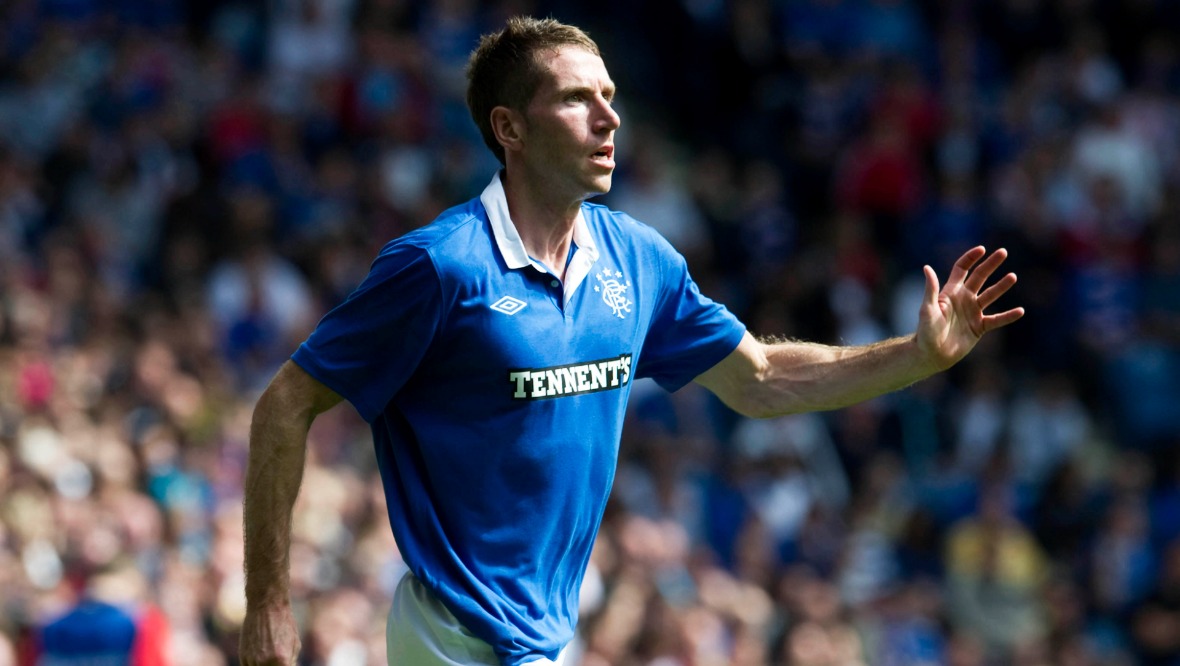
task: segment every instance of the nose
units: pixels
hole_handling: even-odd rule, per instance
[[[618,129],[621,124],[621,119],[618,113],[614,109],[609,101],[599,95],[598,100],[598,111],[595,123],[596,127],[599,131],[613,131]]]

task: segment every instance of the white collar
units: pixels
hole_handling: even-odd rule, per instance
[[[530,266],[543,273],[549,272],[545,265],[531,259],[515,226],[511,219],[500,173],[496,172],[480,196],[480,200],[486,210],[496,244],[508,267],[515,270]],[[577,288],[588,274],[591,266],[598,260],[599,254],[596,244],[580,208],[573,226],[573,241],[576,247],[575,253],[566,269],[565,299],[567,303]]]

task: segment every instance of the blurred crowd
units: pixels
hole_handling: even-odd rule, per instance
[[[479,192],[496,168],[463,105],[465,59],[480,35],[514,14],[552,15],[588,29],[619,86],[619,169],[606,202],[658,228],[686,255],[702,289],[735,310],[755,333],[853,345],[913,331],[925,263],[945,277],[955,257],[973,244],[1008,248],[1020,282],[1000,305],[1027,307],[1023,321],[988,338],[962,365],[907,390],[844,410],[761,421],[742,420],[695,386],[671,395],[640,381],[635,387],[614,491],[582,593],[582,623],[570,666],[1107,666],[1180,664],[1180,44],[1180,4],[1161,0],[504,0],[3,0],[0,24],[0,666],[52,663],[46,631],[71,610],[109,603],[154,637],[154,664],[234,665],[243,600],[241,491],[251,407],[267,380],[324,313],[356,285],[383,243]],[[367,427],[346,404],[316,421],[294,527],[291,584],[308,666],[384,664],[384,613],[404,566],[389,530]]]

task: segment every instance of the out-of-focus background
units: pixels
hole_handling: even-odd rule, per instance
[[[615,487],[584,589],[576,662],[588,666],[1112,665],[1180,663],[1180,61],[1180,4],[1166,0],[516,0],[2,0],[0,29],[0,666],[36,664],[45,628],[85,598],[117,602],[163,664],[233,665],[243,606],[241,489],[251,405],[266,381],[325,311],[351,291],[381,244],[479,192],[495,168],[463,106],[464,62],[479,36],[515,13],[550,14],[590,30],[620,88],[619,168],[607,202],[659,228],[686,256],[704,290],[736,311],[756,331],[832,343],[862,343],[913,330],[924,262],[945,276],[954,257],[971,245],[1006,246],[1021,280],[1001,305],[1028,307],[1024,321],[987,339],[961,366],[908,390],[837,412],[756,422],[737,418],[694,386],[673,395],[637,384]],[[292,590],[304,635],[304,665],[384,664],[383,627],[391,591],[404,568],[388,528],[367,427],[346,404],[316,422],[294,528]]]

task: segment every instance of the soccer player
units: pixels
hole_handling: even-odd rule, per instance
[[[842,407],[910,384],[956,363],[987,332],[1019,319],[1022,308],[987,315],[983,312],[1017,281],[1012,273],[983,288],[1006,254],[971,248],[956,262],[942,290],[933,269],[925,267],[925,293],[916,334],[866,346],[836,347],[796,342],[763,343],[728,311],[699,292],[679,254],[650,227],[587,200],[610,189],[619,117],[611,105],[616,90],[594,42],[579,29],[550,20],[520,18],[481,40],[468,65],[468,104],[486,142],[504,165],[479,197],[444,212],[433,223],[386,244],[356,292],[326,315],[269,384],[255,408],[245,492],[247,601],[240,651],[243,665],[294,664],[300,643],[288,593],[290,521],[304,463],[306,436],[315,415],[347,399],[371,425],[393,533],[410,570],[395,590],[387,631],[388,662],[407,666],[559,664],[575,629],[579,588],[612,483],[627,397],[635,378],[650,377],[671,392],[695,380],[741,414],[759,417]]]

